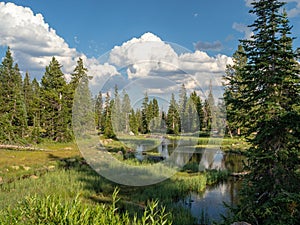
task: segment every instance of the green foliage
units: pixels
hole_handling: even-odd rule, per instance
[[[167,125],[167,134],[173,134],[177,135],[180,133],[181,129],[181,124],[180,117],[178,109],[178,106],[176,102],[174,94],[172,94],[171,100],[169,105],[169,109],[168,110],[166,123]]]
[[[117,196],[118,192],[117,188],[112,195],[112,205],[107,205],[101,204],[93,205],[87,204],[81,201],[78,194],[72,201],[67,201],[56,195],[43,197],[36,195],[30,197],[26,197],[25,200],[18,202],[16,207],[0,211],[0,223],[4,225],[17,224],[70,224],[87,225],[91,224],[100,225],[106,224],[117,225],[125,224],[140,225],[150,224],[151,225],[168,225],[172,224],[169,213],[166,213],[164,207],[159,207],[158,201],[149,202],[144,212],[143,216],[139,219],[135,216],[131,220],[127,212],[123,213],[118,212],[117,204],[119,200]]]
[[[100,130],[99,131],[103,130],[103,115],[102,117],[103,109],[103,101],[102,92],[100,91],[96,98],[95,109],[95,119],[96,129]]]
[[[42,116],[42,120],[41,124],[42,128],[46,130],[46,137],[55,141],[62,142],[71,141],[70,124],[67,123],[68,121],[69,114],[67,102],[68,96],[66,91],[67,85],[65,80],[64,75],[61,70],[61,66],[57,60],[53,57],[50,63],[46,68],[45,74],[42,78],[41,83],[41,106],[43,109]]]
[[[112,111],[114,103],[114,101],[112,100],[110,100],[110,96],[108,92],[107,91],[105,102],[105,107],[103,112],[104,124],[103,129],[103,133],[106,138],[115,138],[116,136],[116,135],[113,129],[112,118]]]
[[[233,55],[233,65],[227,65],[226,74],[224,78],[225,86],[224,99],[226,104],[227,122],[227,127],[228,131],[231,135],[236,134],[241,135],[239,134],[244,133],[244,128],[240,127],[242,126],[241,119],[243,114],[247,112],[241,109],[237,109],[235,106],[243,103],[244,99],[242,98],[243,92],[245,85],[242,84],[242,80],[241,73],[247,62],[247,57],[245,56],[245,52],[243,46],[239,45],[237,51]],[[250,123],[247,125],[251,125]]]
[[[72,89],[70,89],[76,93],[70,99],[70,103],[72,103],[74,107],[66,110],[67,121],[72,124],[73,131],[76,135],[76,137],[87,137],[90,133],[94,126],[94,115],[92,112],[92,99],[91,94],[89,88],[89,78],[87,74],[87,69],[84,67],[82,59],[80,58],[77,63],[77,65],[72,76],[71,81],[69,85]],[[73,115],[72,119],[67,117]]]
[[[238,221],[244,220],[253,224],[296,224],[300,219],[300,176],[299,172],[300,162],[299,154],[300,132],[300,118],[299,105],[300,101],[299,76],[299,66],[296,60],[297,56],[292,47],[291,28],[285,12],[281,10],[285,3],[275,0],[263,0],[253,2],[253,9],[249,11],[258,17],[252,25],[254,32],[251,40],[242,40],[241,44],[245,52],[238,52],[247,59],[247,63],[241,67],[238,64],[238,79],[231,79],[228,90],[243,88],[243,92],[235,95],[231,95],[234,99],[231,106],[237,111],[244,112],[243,116],[239,115],[239,124],[247,130],[246,134],[251,146],[248,152],[248,165],[246,169],[252,172],[246,178],[244,187],[241,193],[241,204],[233,210],[234,214],[233,220]]]
[[[5,56],[0,67],[0,122],[1,124],[0,139],[2,143],[15,143],[22,142],[26,134],[27,130],[27,115],[22,84],[22,78],[17,64],[15,64],[11,53],[10,48],[8,48]]]

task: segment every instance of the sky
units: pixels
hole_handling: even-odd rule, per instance
[[[83,59],[93,79],[91,83],[92,89],[96,92],[116,82],[121,88],[140,90],[147,90],[157,96],[161,93],[172,93],[183,83],[190,89],[203,90],[207,92],[208,83],[212,82],[217,87],[221,86],[221,80],[227,64],[231,62],[231,57],[236,49],[240,39],[250,38],[252,30],[246,26],[253,22],[255,17],[249,14],[251,0],[146,0],[87,0],[83,1],[73,0],[22,0],[0,2],[0,57],[4,56],[6,48],[10,46],[15,60],[23,72],[27,71],[39,80],[43,75],[45,68],[49,64],[51,57],[55,56],[62,65],[67,78],[74,69],[79,56]],[[300,45],[300,0],[288,0],[286,7],[293,28],[292,33],[294,37],[299,37],[294,43],[295,48]]]

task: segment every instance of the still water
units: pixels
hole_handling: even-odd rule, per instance
[[[240,189],[241,181],[233,180],[235,179],[231,179],[226,182],[217,184],[213,186],[207,187],[203,194],[200,194],[191,192],[185,199],[180,201],[181,205],[189,209],[194,217],[197,218],[197,222],[200,224],[210,224],[213,222],[221,222],[222,220],[221,214],[225,216],[228,212],[228,209],[224,206],[223,202],[225,202],[231,206],[236,205],[238,201],[238,190]]]
[[[177,151],[178,147],[178,143],[175,141],[170,141],[168,140],[163,142],[154,149],[149,151],[149,146],[141,145],[137,146],[136,153],[136,159],[143,160],[147,158],[147,152],[155,152],[161,160],[170,158],[171,157],[180,165],[185,162],[194,162],[199,164],[199,170],[211,169],[224,170],[228,170],[232,172],[241,172],[243,167],[243,161],[245,157],[239,154],[227,153],[223,152],[219,147],[211,148],[196,149],[191,150],[191,146],[181,146],[181,150]],[[228,181],[207,187],[205,191],[201,194],[192,192],[178,203],[182,206],[189,209],[194,217],[197,218],[199,224],[210,224],[214,221],[219,223],[222,219],[221,214],[226,215],[228,210],[223,203],[224,202],[231,206],[236,204],[238,200],[238,196],[237,195],[241,185],[241,181],[231,177]]]

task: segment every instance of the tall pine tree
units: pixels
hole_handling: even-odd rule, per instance
[[[242,82],[242,78],[240,73],[241,73],[247,63],[247,58],[245,54],[245,51],[242,45],[239,45],[237,51],[233,55],[233,65],[227,65],[226,71],[226,75],[224,78],[225,89],[224,94],[224,101],[226,102],[226,106],[227,127],[228,131],[231,135],[236,134],[240,135],[244,133],[245,128],[242,128],[241,125],[248,122],[250,126],[251,125],[250,121],[241,122],[244,114],[245,114],[244,110],[235,108],[235,105],[242,105],[245,99],[239,97],[244,94],[243,93],[245,86]]]
[[[247,63],[239,72],[240,79],[232,80],[228,88],[243,87],[243,93],[235,95],[232,107],[245,113],[241,119],[241,125],[247,128],[247,137],[252,146],[248,152],[248,169],[251,173],[246,177],[241,194],[241,201],[237,208],[233,211],[235,215],[234,220],[242,220],[254,224],[298,224],[300,220],[300,177],[299,173],[300,139],[300,89],[299,66],[296,60],[297,56],[293,50],[292,45],[293,40],[290,36],[291,30],[286,14],[281,10],[285,3],[275,0],[262,0],[253,2],[253,8],[250,12],[257,16],[252,26],[254,33],[251,40],[242,40],[241,43],[245,51],[244,55],[247,59]]]
[[[0,137],[1,141],[7,143],[14,143],[22,141],[26,134],[27,130],[27,116],[23,90],[22,83],[22,78],[17,64],[14,64],[14,61],[9,47],[2,62],[0,69],[0,126],[1,124]]]
[[[42,100],[41,104],[43,109],[42,116],[42,126],[46,132],[46,137],[55,141],[62,142],[69,141],[71,138],[71,134],[69,129],[69,116],[67,108],[67,103],[66,99],[68,96],[66,92],[66,83],[63,72],[61,70],[61,66],[59,62],[53,57],[50,63],[46,68],[45,74],[42,78],[41,83],[41,96]]]
[[[72,77],[69,86],[72,88],[70,93],[74,92],[72,100],[73,106],[71,109],[73,109],[73,113],[67,106],[66,110],[69,114],[69,116],[73,115],[72,118],[72,124],[73,130],[77,138],[78,137],[85,137],[89,135],[93,131],[94,123],[94,116],[92,112],[92,102],[91,93],[89,87],[89,81],[90,77],[87,74],[88,70],[84,66],[83,61],[80,57],[79,59],[73,73],[72,72]],[[71,119],[68,116],[67,118],[68,125]],[[70,103],[70,99],[66,99],[66,103]],[[66,94],[66,98],[68,98],[68,94]]]

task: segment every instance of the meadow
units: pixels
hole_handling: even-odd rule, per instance
[[[196,224],[195,220],[187,209],[177,204],[178,201],[186,196],[192,191],[201,194],[207,186],[226,179],[229,173],[216,171],[199,172],[193,168],[192,164],[185,167],[172,177],[160,183],[144,187],[131,187],[114,183],[100,176],[83,159],[75,143],[60,144],[47,142],[38,145],[40,151],[10,150],[0,149],[0,224],[102,224]],[[113,152],[124,148],[112,140],[108,145]],[[134,159],[128,159],[128,163],[133,164],[139,163]],[[233,144],[229,140],[227,144]]]

